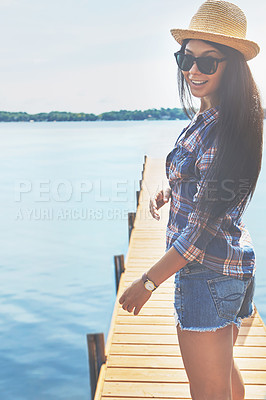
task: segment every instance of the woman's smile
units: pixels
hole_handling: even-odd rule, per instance
[[[208,81],[209,80],[199,80],[191,78],[188,78],[190,83],[190,86],[194,86],[197,87],[205,85]]]

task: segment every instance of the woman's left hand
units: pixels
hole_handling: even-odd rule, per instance
[[[135,307],[134,314],[135,315],[137,315],[140,311],[143,306],[151,296],[152,292],[149,292],[144,286],[142,279],[137,279],[126,289],[122,295],[119,300],[119,302],[122,306],[123,309],[129,312],[132,312]]]

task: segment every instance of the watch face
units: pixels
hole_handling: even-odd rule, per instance
[[[150,281],[146,281],[145,284],[145,288],[151,291],[152,290],[155,288],[154,284]]]

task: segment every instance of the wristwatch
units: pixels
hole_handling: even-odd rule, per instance
[[[145,288],[149,291],[152,292],[158,287],[154,282],[149,279],[148,278],[146,273],[145,272],[142,276],[142,279],[144,283]]]

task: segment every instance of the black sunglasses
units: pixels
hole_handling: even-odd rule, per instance
[[[185,54],[179,51],[175,53],[174,54],[175,58],[179,68],[183,71],[189,71],[192,67],[195,61],[196,63],[198,68],[201,73],[205,74],[210,75],[214,74],[217,70],[218,66],[219,63],[225,61],[226,59],[227,58],[222,58],[220,59],[209,56],[201,57],[195,57],[189,54]]]

